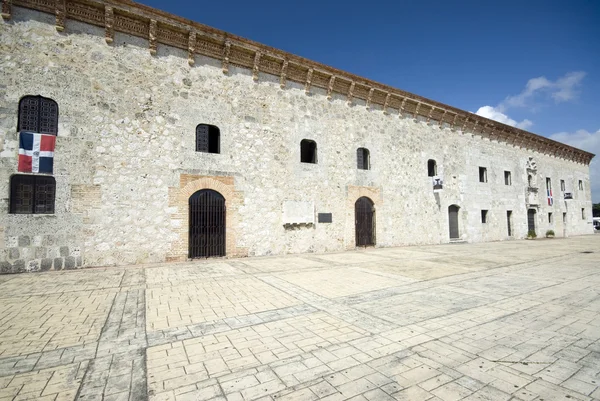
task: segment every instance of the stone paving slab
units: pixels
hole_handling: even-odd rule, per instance
[[[0,276],[0,401],[9,400],[197,400],[447,400],[600,400],[600,235],[565,239],[373,249],[333,254],[197,261],[180,263]]]

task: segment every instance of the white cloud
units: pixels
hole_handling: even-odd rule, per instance
[[[566,74],[555,81],[551,81],[542,76],[530,79],[523,90],[518,95],[508,96],[501,103],[496,106],[484,106],[479,108],[476,114],[505,124],[526,130],[532,126],[533,122],[528,119],[518,122],[507,115],[507,110],[514,108],[527,108],[532,112],[536,110],[540,105],[552,99],[557,103],[573,100],[577,97],[579,93],[578,89],[586,73],[582,71],[575,71]]]
[[[503,112],[510,108],[517,107],[527,107],[535,111],[538,103],[551,98],[557,103],[568,101],[575,99],[579,93],[578,89],[586,73],[582,71],[569,72],[555,81],[551,81],[544,77],[533,78],[528,81],[523,91],[517,95],[509,96],[501,103],[496,107]]]
[[[484,106],[479,108],[475,114],[515,127],[523,129],[527,129],[533,125],[532,121],[526,119],[520,122],[518,122],[500,111],[496,108],[491,106]]]
[[[572,133],[566,132],[562,132],[551,135],[550,138],[587,151],[598,155],[592,161],[590,165],[590,176],[593,202],[600,202],[600,162],[597,160],[600,155],[600,129],[595,132],[589,132],[585,130],[578,130]]]

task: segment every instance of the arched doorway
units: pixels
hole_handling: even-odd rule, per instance
[[[375,245],[375,210],[373,201],[367,197],[360,197],[355,204],[355,220],[356,242],[356,246],[371,246]]]
[[[208,189],[204,189],[194,193],[189,199],[189,258],[205,258],[213,256],[225,256],[225,239],[226,215],[225,198],[219,193],[213,190]]]
[[[528,231],[534,231],[535,233],[536,227],[535,229],[535,224],[536,210],[532,209],[529,209],[528,212]]]
[[[450,239],[460,239],[459,226],[458,217],[459,207],[455,205],[451,205],[448,209],[449,223],[449,231]]]

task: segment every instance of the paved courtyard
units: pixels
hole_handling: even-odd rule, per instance
[[[224,260],[0,276],[0,400],[280,400],[581,400],[600,399],[600,235],[563,239],[390,248],[341,253]]]

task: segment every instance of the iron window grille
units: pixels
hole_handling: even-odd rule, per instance
[[[370,153],[368,149],[364,148],[358,148],[357,151],[357,168],[363,170],[369,170],[370,168]]]
[[[10,183],[10,208],[9,212],[12,214],[54,214],[55,210],[55,201],[56,183],[54,178],[49,176],[19,175],[12,175]]]
[[[58,115],[59,114],[58,105],[54,100],[47,98],[39,96],[26,96],[21,99],[19,103],[18,124],[18,131],[25,131],[44,134],[58,135]]]

